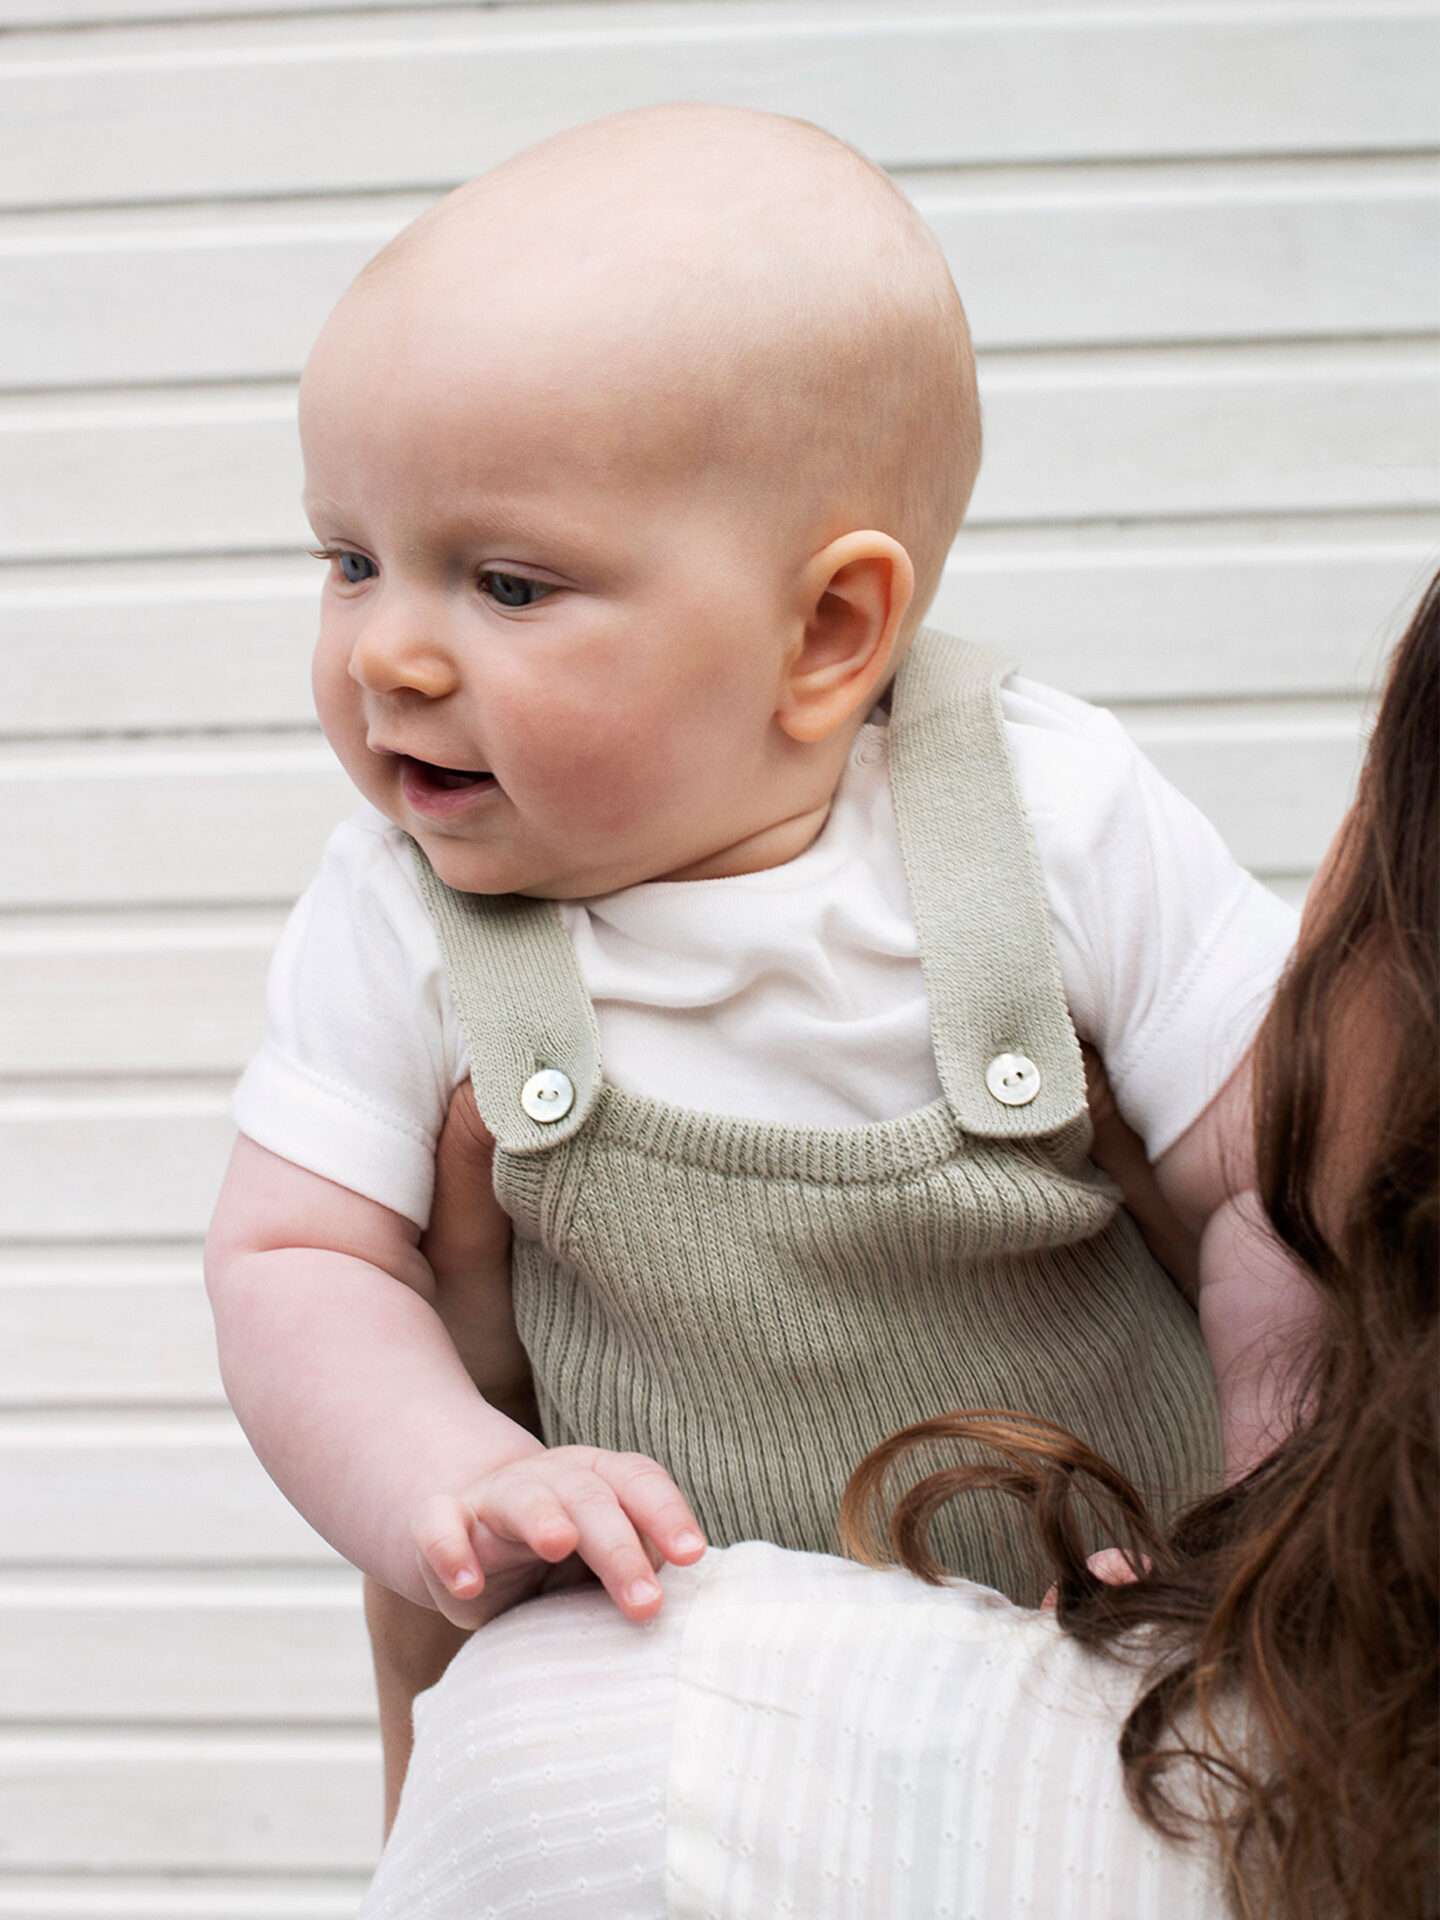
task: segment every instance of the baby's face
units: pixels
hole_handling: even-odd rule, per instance
[[[419,843],[444,881],[465,891],[583,898],[649,879],[745,870],[746,846],[787,816],[795,783],[794,750],[773,721],[787,634],[793,629],[792,576],[738,502],[713,498],[675,468],[664,381],[646,387],[643,351],[616,359],[600,339],[591,363],[571,313],[537,325],[534,306],[512,308],[502,285],[480,315],[429,274],[411,278],[408,263],[351,293],[327,325],[304,376],[300,403],[308,516],[329,562],[313,676],[318,711],[327,736],[359,791]]]

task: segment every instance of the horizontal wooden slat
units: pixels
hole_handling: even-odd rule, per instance
[[[97,1272],[81,1263],[60,1270],[49,1264],[29,1275],[7,1270],[0,1274],[0,1407],[54,1407],[80,1404],[143,1405],[150,1402],[223,1405],[211,1317],[197,1261],[189,1266],[143,1264]],[[8,1696],[0,1683],[0,1712]]]
[[[1381,658],[1400,632],[1440,554],[1440,526],[1352,527],[1324,524],[1307,529],[1218,529],[1134,530],[1147,537],[965,529],[956,545],[929,617],[941,627],[982,639],[1016,662],[1027,675],[1100,703],[1361,694],[1372,688]]]
[[[1379,652],[1440,553],[1440,531],[1412,518],[1153,529],[967,529],[956,546],[931,616],[936,623],[989,640],[1035,676],[1097,700],[1356,693],[1371,685]],[[304,556],[284,563],[266,558],[27,568],[0,575],[0,649],[10,670],[2,730],[16,736],[152,729],[307,727],[314,723],[308,671],[321,569]]]
[[[362,1876],[306,1875],[298,1879],[270,1876],[166,1875],[162,1881],[146,1876],[92,1875],[82,1869],[73,1876],[4,1874],[0,1879],[0,1920],[354,1920],[366,1881]]]
[[[30,402],[27,411],[0,410],[0,559],[135,552],[233,551],[309,544],[299,504],[301,473],[292,390],[185,397],[99,396],[58,406]]]
[[[296,0],[183,0],[113,0],[6,0],[6,21],[16,27],[60,28],[95,23],[172,22],[180,27],[197,19],[292,14],[300,10]],[[746,12],[766,11],[795,19],[822,18],[833,10],[832,0],[729,0],[729,12],[743,18]],[[1096,0],[1030,0],[1031,4],[1047,11],[1093,12]],[[355,0],[303,0],[305,13],[355,11]],[[989,12],[994,0],[946,0],[946,10],[955,15]],[[481,0],[481,4],[507,8],[556,7],[558,0]],[[387,11],[396,14],[433,6],[435,0],[387,0]],[[587,0],[587,12],[601,18],[620,7],[622,0]],[[1278,12],[1295,0],[1249,0],[1250,9],[1265,8]],[[1151,6],[1181,11],[1196,0],[1150,0]],[[936,0],[912,0],[908,11],[914,13],[936,4]],[[1385,6],[1387,0],[1368,0],[1371,6]],[[706,0],[690,0],[699,12]]]
[[[0,1735],[0,1800],[7,1812],[0,1843],[0,1866],[11,1871],[163,1872],[176,1871],[365,1872],[378,1857],[379,1738],[359,1732],[321,1736],[169,1735],[137,1733]]]
[[[1315,868],[1348,807],[1360,758],[1360,744],[1354,719],[1321,717],[1280,727],[1240,718],[1224,723],[1188,720],[1183,716],[1134,724],[1130,730],[1163,774],[1202,808],[1243,864],[1256,870],[1293,874]]]
[[[0,1536],[0,1567],[47,1565],[66,1568],[100,1565],[141,1566],[339,1565],[339,1557],[292,1509],[259,1464],[229,1411],[152,1417],[140,1414],[61,1418],[15,1414],[0,1421],[0,1509],[7,1518]]]
[[[1292,512],[1379,512],[1433,507],[1440,498],[1434,449],[1440,430],[1440,355],[1426,345],[1299,348],[993,357],[981,370],[988,446],[970,517],[974,525]],[[298,548],[310,542],[299,507],[300,469],[291,389],[32,400],[0,412],[0,559]]]
[[[255,559],[154,567],[141,579],[134,569],[72,566],[42,584],[30,570],[0,570],[0,648],[13,676],[0,729],[14,735],[202,726],[238,728],[313,724],[309,668],[323,568],[305,556],[287,566]]]
[[[0,905],[292,900],[307,883],[330,829],[356,805],[355,794],[324,745],[308,743],[240,751],[228,743],[180,752],[159,748],[97,758],[54,757],[0,767],[0,800],[12,800],[25,818],[42,809],[50,827],[44,840],[13,837],[0,846]]]
[[[1344,169],[1329,163],[1304,169],[1124,169],[1109,173],[1071,169],[1038,179],[1032,174],[1000,191],[983,175],[953,191],[927,192],[922,179],[912,184],[911,195],[944,244],[980,349],[1036,347],[1424,332],[1439,324],[1440,182],[1431,163]]]
[[[987,451],[969,514],[975,523],[1182,515],[1429,507],[1440,501],[1440,473],[1433,454],[1440,432],[1440,354],[1427,345],[1408,350],[1343,347],[1288,352],[1266,349],[1160,354],[1149,359],[1101,352],[993,361],[981,373]]]
[[[15,27],[60,29],[95,23],[173,22],[179,27],[200,19],[292,14],[298,10],[297,0],[83,0],[81,0],[6,0],[6,22]],[[337,13],[354,10],[356,0],[302,0],[306,13]],[[386,0],[388,10],[395,12],[433,8],[434,0]],[[510,9],[552,5],[555,0],[503,0]],[[591,6],[604,6],[607,0],[590,0]]]
[[[0,1186],[0,1240],[79,1242],[107,1238],[118,1242],[201,1238],[206,1231],[234,1139],[227,1092],[218,1090],[201,1096],[172,1090],[149,1096],[127,1093],[102,1098],[0,1098],[0,1162],[7,1174]]]
[[[243,927],[176,922],[138,929],[69,928],[34,935],[0,927],[0,1074],[231,1072],[253,1052],[261,1037],[265,971],[278,931],[278,919],[265,918]]]
[[[886,19],[874,5],[835,0],[825,9],[694,4],[359,16],[351,31],[332,21],[260,21],[216,27],[101,29],[76,45],[46,33],[11,41],[0,74],[0,120],[12,133],[0,153],[0,204],[15,206],[369,188],[458,181],[547,133],[607,110],[677,98],[706,97],[820,119],[885,165],[1421,149],[1433,138],[1433,85],[1440,26],[1428,6],[1262,9],[1229,5],[1172,13],[1145,7],[1087,15],[1023,9],[958,18],[949,6],[912,4],[901,19]]]
[[[331,1579],[146,1576],[54,1574],[25,1583],[0,1579],[0,1709],[6,1722],[103,1724],[109,1722],[347,1723],[370,1728],[377,1718],[368,1640],[362,1615],[358,1574],[346,1568]]]
[[[910,184],[912,195],[945,245],[980,348],[1420,333],[1440,324],[1440,178],[1429,163],[1331,163],[1250,169],[1066,169],[997,182],[984,175],[936,189],[923,176]],[[0,266],[7,292],[0,314],[0,363],[7,388],[295,377],[330,306],[367,258],[428,202],[411,200],[346,207],[271,207],[265,220],[227,215],[145,222],[138,213],[25,218],[0,225]]]

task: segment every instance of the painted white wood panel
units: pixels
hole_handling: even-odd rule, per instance
[[[275,15],[354,11],[354,0],[304,0],[303,10],[294,0],[184,0],[102,0],[6,0],[6,22],[15,27],[62,27],[106,23],[162,22],[183,25],[198,20]],[[732,12],[740,16],[763,7],[778,17],[824,19],[832,10],[832,0],[727,0]],[[1067,11],[1079,14],[1094,10],[1094,0],[1028,0],[1048,11]],[[989,12],[994,0],[945,0],[946,10],[957,15]],[[556,0],[470,0],[473,5],[489,8],[553,7]],[[433,12],[433,0],[387,0],[387,11],[394,13],[429,7]],[[589,0],[587,11],[600,15],[619,6],[622,0]],[[1195,0],[1150,0],[1151,7],[1168,7],[1178,12],[1195,5]],[[1293,0],[1250,0],[1251,7],[1277,11],[1293,4]],[[912,0],[908,12],[917,13],[938,0]],[[1358,14],[1366,0],[1352,0],[1346,11]],[[1368,0],[1368,5],[1384,7],[1388,0]]]
[[[986,454],[969,513],[977,524],[1098,518],[1432,507],[1439,504],[1440,353],[1426,343],[1410,348],[1219,349],[1144,358],[1114,352],[993,359],[982,368],[981,392],[986,424]]]
[[[0,1920],[354,1920],[366,1878],[311,1874],[287,1884],[268,1876],[166,1875],[162,1881],[148,1876],[95,1877],[83,1872],[70,1876],[7,1874],[0,1882]]]
[[[340,1557],[300,1518],[263,1471],[233,1417],[226,1411],[160,1415],[53,1416],[13,1413],[0,1422],[0,1507],[7,1519],[0,1536],[0,1567],[241,1567],[254,1562],[279,1566],[341,1566]]]
[[[258,1734],[165,1734],[139,1731],[0,1735],[0,1800],[7,1812],[0,1838],[0,1868],[11,1871],[162,1872],[175,1871],[364,1872],[378,1856],[378,1738],[358,1731],[284,1736]]]
[[[5,0],[5,19],[9,26],[52,29],[103,23],[170,22],[182,26],[197,20],[273,15],[278,17],[298,11],[296,0]],[[337,13],[354,10],[355,0],[302,0],[305,13]],[[433,7],[433,0],[387,0],[387,10],[392,12]],[[503,0],[509,9],[549,6],[554,0]],[[474,0],[475,5],[490,6],[501,4],[502,0]],[[604,7],[608,0],[590,0],[593,7]]]
[[[373,1682],[357,1574],[343,1568],[327,1578],[315,1572],[260,1576],[162,1574],[129,1576],[91,1571],[0,1579],[0,1697],[10,1722],[82,1725],[220,1722],[373,1725],[375,1714]]]
[[[1062,530],[975,530],[961,534],[930,615],[937,625],[984,640],[1017,662],[1027,675],[1122,710],[1127,702],[1359,694],[1373,687],[1381,661],[1402,628],[1440,554],[1440,524],[1421,521],[1362,529],[1321,521],[1306,527],[1224,527],[1143,529],[1144,537]]]
[[[926,176],[904,183],[945,246],[980,348],[1416,333],[1440,326],[1440,176],[1429,162],[1354,163],[1347,161],[1249,168],[1068,168],[995,180],[984,174],[936,188]],[[177,220],[173,211],[15,218],[0,223],[0,270],[7,292],[0,310],[0,359],[8,388],[279,378],[296,375],[329,308],[363,263],[429,201],[414,198],[346,206],[271,206]]]
[[[16,818],[46,819],[53,839],[18,834],[0,844],[0,904],[27,906],[289,901],[304,888],[332,826],[356,804],[353,789],[323,743],[261,745],[249,751],[227,739],[208,746],[81,752],[0,764],[0,805],[13,805]]]
[[[158,1239],[198,1239],[206,1232],[234,1139],[227,1085],[199,1095],[171,1087],[160,1092],[78,1096],[0,1095],[0,1162],[7,1174],[0,1186],[0,1240],[149,1242]]]
[[[36,1260],[32,1268],[0,1268],[0,1409],[91,1406],[198,1405],[217,1407],[225,1402],[216,1357],[212,1322],[197,1256],[183,1266],[136,1261],[132,1266],[100,1270],[78,1257],[69,1267]],[[0,1678],[0,1702],[10,1698]]]
[[[1130,731],[1162,772],[1208,816],[1243,864],[1262,874],[1300,875],[1313,871],[1338,827],[1351,798],[1362,749],[1353,715],[1324,712],[1280,726],[1240,714],[1228,721],[1188,718],[1182,708],[1174,717],[1132,722]],[[1263,855],[1257,831],[1263,821]]]
[[[1431,508],[1440,503],[1440,353],[1427,343],[1347,345],[1319,347],[993,356],[981,366],[987,452],[969,517],[974,525],[1289,512],[1375,512]],[[40,397],[0,409],[0,560],[293,548],[309,542],[298,502],[301,482],[292,390],[255,389],[192,395]]]
[[[52,569],[0,570],[0,647],[13,678],[6,691],[2,733],[13,735],[144,731],[182,727],[256,728],[313,724],[309,666],[323,568],[306,556],[290,563],[226,557],[210,562],[108,567],[102,562]]]
[[[1021,10],[957,18],[950,7],[912,4],[901,17],[883,20],[870,0],[816,10],[717,4],[358,15],[348,33],[336,21],[278,20],[171,29],[99,29],[72,43],[44,33],[12,38],[0,67],[0,121],[13,131],[0,154],[0,204],[22,207],[216,195],[312,192],[453,183],[554,130],[606,110],[682,97],[721,100],[817,118],[890,167],[983,162],[1423,149],[1433,137],[1433,75],[1440,50],[1440,22],[1428,5],[1265,11],[1229,5],[1172,13],[1146,8],[1075,14]]]
[[[66,858],[48,858],[22,835],[0,844],[0,904],[43,907],[194,901],[285,901],[305,885],[328,830],[354,805],[353,792],[323,744],[246,748],[238,741],[203,752],[154,746],[125,753],[115,750],[0,765],[0,806],[16,817],[35,812],[43,785],[45,811]],[[1270,717],[1229,726],[1205,719],[1145,741],[1163,771],[1214,818],[1242,863],[1264,873],[1309,869],[1324,846],[1348,772],[1355,727],[1354,713],[1343,709],[1317,732]],[[1267,806],[1264,767],[1274,769],[1274,786],[1314,816],[1311,826]],[[1238,807],[1232,785],[1237,779],[1250,790]],[[1177,755],[1175,740],[1194,738],[1195,748]]]
[[[32,932],[0,925],[0,1072],[19,1075],[230,1072],[252,1052],[262,1036],[265,969],[278,929],[272,915],[245,926],[188,923],[178,918],[137,928],[85,925]]]
[[[1214,341],[1422,332],[1440,323],[1440,179],[1430,161],[1372,168],[1332,162],[1308,166],[1069,169],[997,182],[981,174],[952,190],[928,190],[923,178],[912,185],[912,197],[943,243],[980,349]]]
[[[1086,697],[1105,700],[1354,693],[1370,686],[1379,654],[1440,554],[1440,526],[1415,516],[1362,519],[1092,529],[966,529],[954,550],[932,614],[935,623],[987,639],[1018,657],[1028,673]],[[3,731],[18,736],[214,728],[312,727],[309,669],[321,570],[310,559],[225,558],[45,566],[0,575],[0,650],[9,666]]]

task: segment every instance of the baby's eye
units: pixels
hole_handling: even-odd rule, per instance
[[[508,608],[522,608],[535,604],[555,590],[552,586],[524,576],[488,570],[480,573],[479,584],[482,591],[495,600],[498,605]]]
[[[363,555],[353,551],[327,548],[309,550],[314,558],[337,562],[342,579],[348,584],[360,584],[378,572],[372,562]]]

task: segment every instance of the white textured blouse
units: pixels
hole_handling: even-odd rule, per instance
[[[1137,1685],[1134,1669],[1081,1651],[1047,1615],[1024,1610],[972,1583],[934,1590],[907,1576],[755,1543],[711,1552],[696,1568],[666,1571],[664,1610],[650,1627],[629,1626],[598,1590],[569,1591],[520,1608],[473,1637],[440,1683],[416,1700],[416,1747],[395,1828],[358,1920],[782,1920],[1191,1920],[1224,1914],[1217,1872],[1206,1848],[1172,1846],[1137,1818],[1125,1798],[1116,1741]]]

